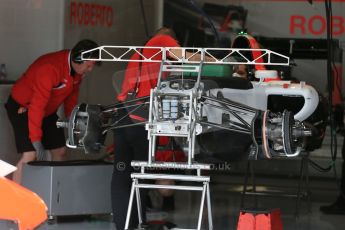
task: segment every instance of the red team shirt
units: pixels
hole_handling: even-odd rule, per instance
[[[77,103],[79,91],[79,87],[82,79],[82,75],[75,74],[75,76],[71,76],[70,55],[70,50],[64,50],[44,55],[37,59],[27,70],[15,84],[12,89],[11,95],[15,101],[25,108],[28,108],[29,132],[29,136],[32,142],[41,140],[42,136],[42,131],[41,127],[43,118],[56,112],[60,105],[64,104],[65,115],[68,117],[74,107]]]
[[[137,87],[138,88],[137,92],[136,97],[142,97],[150,95],[150,90],[157,86],[158,77],[160,69],[160,63],[150,63],[142,62],[141,65],[137,62],[129,62],[127,68],[125,72],[124,80],[122,86],[122,90],[117,97],[118,101],[126,101],[127,93]],[[157,150],[156,155],[156,160],[161,161],[174,161],[181,162],[185,161],[185,156],[183,150],[171,150],[167,145],[169,141],[169,137],[159,137],[159,141],[161,145],[166,147],[161,150]],[[145,44],[146,47],[180,47],[177,41],[170,36],[166,35],[156,35]],[[154,49],[146,49],[144,48],[141,52],[146,58],[150,58],[160,50]],[[140,56],[136,53],[130,58],[133,60],[139,60]],[[162,60],[162,54],[156,56],[151,59],[157,60]]]
[[[126,70],[123,82],[121,91],[117,97],[118,101],[125,101],[127,94],[130,90],[134,90],[137,84],[138,88],[136,97],[142,97],[150,95],[150,90],[155,87],[156,87],[160,68],[160,63],[153,63],[141,62],[141,69],[139,62],[129,62]],[[147,47],[180,47],[178,43],[175,39],[170,36],[166,35],[157,35],[150,39],[145,45]],[[141,52],[146,58],[150,58],[160,50],[153,49],[146,49],[144,48]],[[162,56],[161,54],[151,58],[155,60],[162,60]],[[134,60],[139,60],[140,58],[138,54],[134,54],[131,59]]]

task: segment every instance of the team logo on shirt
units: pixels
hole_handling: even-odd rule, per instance
[[[64,83],[60,83],[55,87],[52,89],[61,89],[66,87],[66,84]]]
[[[67,79],[66,80],[64,77],[63,82],[61,82],[56,86],[52,89],[61,89],[66,87]]]

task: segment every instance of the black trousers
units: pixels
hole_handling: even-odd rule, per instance
[[[122,230],[124,229],[125,225],[130,193],[132,181],[130,175],[134,170],[131,166],[131,161],[134,160],[147,161],[148,155],[148,147],[147,132],[144,126],[134,126],[134,127],[119,129],[115,129],[113,133],[115,147],[114,152],[114,167],[111,184],[111,195],[112,201],[113,219],[117,229]],[[138,212],[136,206],[136,200],[134,200],[131,217],[130,228],[136,228],[138,224]],[[145,217],[146,202],[146,193],[145,189],[141,189],[142,212],[145,222],[146,216]]]
[[[18,114],[18,110],[21,106],[10,95],[7,102],[5,105],[6,111],[7,109],[7,114],[13,128],[14,133],[17,152],[20,153],[31,151],[35,151],[33,146],[29,137],[28,111]],[[42,138],[42,142],[45,148],[49,150],[59,148],[65,146],[65,140],[64,129],[56,127],[56,123],[59,118],[57,114],[54,113],[42,119],[42,130],[43,134]]]
[[[342,158],[343,162],[342,167],[341,185],[341,192],[343,196],[345,202],[345,137],[343,137],[342,153]]]
[[[337,105],[333,107],[334,119],[335,125],[337,129],[339,128],[343,128],[344,126],[344,121],[343,123],[344,115],[344,107],[341,105]]]

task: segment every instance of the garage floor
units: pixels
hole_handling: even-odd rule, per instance
[[[327,205],[335,201],[339,191],[336,183],[334,171],[326,172],[320,172],[313,168],[309,165],[308,169],[309,177],[309,196],[306,196],[306,188],[301,191],[305,195],[300,202],[296,204],[296,197],[300,172],[301,161],[297,159],[292,160],[285,160],[255,161],[254,169],[257,172],[255,178],[257,191],[270,196],[256,195],[245,195],[243,208],[249,210],[258,209],[262,210],[279,209],[281,213],[281,219],[283,224],[284,230],[343,230],[345,223],[345,215],[324,215],[319,210],[320,205]],[[216,230],[236,230],[239,217],[241,202],[241,197],[244,181],[244,174],[247,165],[245,161],[231,164],[231,169],[227,170],[211,171],[211,185],[210,183],[214,228]],[[200,192],[175,191],[175,211],[171,212],[151,211],[147,213],[148,220],[159,220],[164,219],[176,224],[180,228],[194,229],[197,225],[197,216],[200,205]],[[112,223],[110,215],[100,215],[98,216],[58,218],[55,223],[45,223],[37,229],[41,230],[114,230],[116,229]],[[322,148],[310,153],[310,159],[324,167],[330,164],[330,136],[326,135]],[[340,176],[342,160],[340,150],[338,150],[337,160],[335,164],[336,173]],[[338,135],[337,139],[340,147],[344,137]],[[208,229],[206,221],[203,224],[203,229]],[[157,204],[158,202],[153,199],[153,202]],[[295,207],[299,203],[299,208]],[[208,217],[205,214],[204,219]],[[249,185],[249,189],[253,188]]]
[[[274,196],[254,196],[247,195],[245,199],[245,207],[250,210],[255,204],[255,197],[257,198],[257,207],[261,209],[268,209],[279,208],[281,212],[281,218],[285,230],[307,229],[318,230],[329,230],[344,229],[345,220],[344,215],[324,215],[319,212],[320,205],[324,205],[334,201],[337,191],[335,181],[331,179],[310,178],[311,200],[310,206],[308,206],[307,199],[302,199],[300,204],[299,213],[299,217],[296,218],[296,198],[292,197],[281,197],[282,194],[295,194],[298,178],[291,177],[287,178],[280,177],[278,178],[264,176],[266,177],[257,177],[258,190],[269,192],[273,191],[276,192]],[[211,175],[211,194],[213,213],[214,229],[219,230],[223,230],[236,229],[239,216],[243,175],[219,174]],[[179,228],[195,228],[197,221],[197,213],[199,209],[199,201],[200,195],[196,192],[188,192],[182,191],[175,194],[176,208],[174,212],[148,212],[148,219],[167,219],[172,222],[177,224]],[[41,230],[45,229],[50,230],[92,230],[116,230],[110,219],[112,218],[108,215],[101,216],[64,218],[58,218],[57,223],[50,224],[46,223],[39,228]],[[203,229],[207,229],[207,223],[205,223]],[[308,211],[308,207],[310,207],[310,212]]]

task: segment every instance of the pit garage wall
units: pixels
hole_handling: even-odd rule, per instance
[[[322,39],[326,38],[326,30],[325,7],[324,0],[313,0],[312,6],[308,0],[236,0],[232,1],[222,0],[201,0],[197,2],[201,5],[205,2],[228,5],[240,5],[247,9],[248,13],[246,26],[250,34],[254,34],[262,36],[273,37],[298,38],[311,38]],[[312,85],[321,92],[325,92],[327,83],[326,70],[326,61],[320,60],[295,60],[297,66],[293,68],[293,76]],[[341,46],[345,51],[345,0],[332,0],[333,16],[333,38],[341,40]],[[342,65],[344,69],[345,61],[343,60]],[[343,70],[342,78],[344,79],[345,74]],[[345,59],[344,50],[343,52],[343,59]],[[343,90],[345,83],[343,80]]]
[[[5,63],[7,68],[8,76],[9,81],[18,79],[28,66],[34,60],[39,56],[47,52],[51,52],[63,48],[63,21],[64,1],[34,0],[0,0],[0,63]]]

